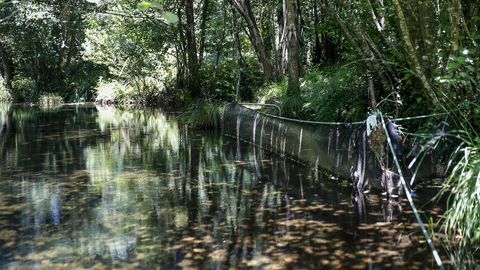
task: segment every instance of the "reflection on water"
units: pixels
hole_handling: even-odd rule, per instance
[[[420,237],[403,201],[384,201],[376,195],[352,196],[347,183],[334,180],[312,168],[300,167],[241,143],[212,134],[188,129],[179,125],[175,116],[156,111],[131,111],[105,107],[65,107],[51,111],[0,104],[0,269],[100,269],[123,268],[127,269],[202,268],[306,268],[361,269],[392,268],[419,269],[434,268],[433,261],[424,242]],[[440,210],[434,208],[425,214],[432,216]]]

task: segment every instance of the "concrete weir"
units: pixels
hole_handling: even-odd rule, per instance
[[[398,176],[392,165],[392,159],[386,146],[386,137],[381,129],[374,126],[371,117],[366,121],[351,123],[338,123],[303,121],[272,115],[250,109],[237,103],[230,103],[225,106],[223,114],[222,133],[226,136],[255,145],[289,159],[305,164],[310,164],[318,168],[336,175],[341,178],[350,179],[356,191],[364,192],[371,188],[386,192],[391,195],[398,195],[401,191]],[[434,174],[430,162],[425,162],[418,171],[418,177],[425,177]],[[399,140],[396,145],[400,153],[406,153],[412,146],[404,145]],[[396,125],[389,121],[388,131],[391,138],[396,138],[395,129]],[[409,159],[400,154],[398,157],[404,165],[410,163]],[[414,168],[409,170],[405,168],[412,176]],[[434,160],[430,156],[427,160]]]

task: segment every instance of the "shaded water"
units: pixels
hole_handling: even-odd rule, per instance
[[[254,268],[279,269],[292,268],[363,269],[419,269],[434,268],[434,261],[418,231],[408,207],[404,201],[386,201],[375,195],[353,197],[347,182],[335,180],[313,168],[293,164],[245,144],[214,134],[191,130],[179,125],[175,115],[154,111],[132,111],[90,106],[68,107],[52,110],[0,104],[0,269],[87,269]],[[440,210],[431,206],[425,216],[435,216]],[[427,201],[429,192],[417,196]]]

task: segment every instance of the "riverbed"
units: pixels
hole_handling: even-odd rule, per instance
[[[388,200],[377,194],[353,194],[349,183],[308,165],[300,165],[236,140],[224,137],[218,132],[193,130],[179,123],[177,114],[145,109],[124,109],[91,105],[73,105],[44,109],[34,106],[0,104],[0,269],[218,269],[241,268],[281,269],[435,269],[436,265],[405,200]],[[442,210],[433,203],[426,204],[433,196],[436,188],[433,184],[415,197],[432,232]],[[448,265],[450,258],[441,251],[444,260]]]

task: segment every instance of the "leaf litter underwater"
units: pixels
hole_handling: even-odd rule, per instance
[[[386,200],[375,194],[353,196],[347,181],[337,180],[310,167],[289,162],[256,148],[221,136],[215,133],[192,130],[178,123],[174,115],[157,111],[125,110],[111,107],[67,106],[57,110],[43,111],[38,107],[2,106],[0,148],[0,269],[224,269],[228,268],[297,269],[435,269],[435,263],[406,202],[402,199]],[[432,232],[438,231],[437,224],[443,209],[433,203],[425,204],[436,193],[435,186],[418,191],[416,199],[423,210],[422,215],[431,219],[427,225]],[[450,256],[442,249],[442,257],[447,266],[456,266],[460,258]],[[445,236],[437,232],[434,238],[438,247]],[[469,266],[475,265],[479,258],[469,258]]]

